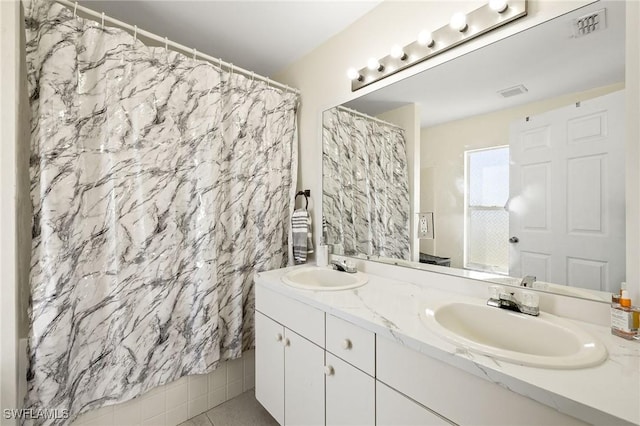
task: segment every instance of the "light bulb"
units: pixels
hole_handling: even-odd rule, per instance
[[[424,46],[431,47],[435,44],[431,32],[424,30],[419,33],[418,38],[418,42],[419,44]]]
[[[501,13],[505,11],[508,7],[508,1],[506,0],[490,0],[489,3],[489,7],[493,10],[498,13]]]
[[[377,70],[378,71],[382,71],[384,68],[377,59],[373,58],[370,58],[368,61],[367,65],[368,69],[373,71]]]
[[[394,45],[391,49],[391,50],[390,54],[393,58],[403,60],[407,59],[407,56],[402,47],[398,45]]]
[[[452,16],[452,17],[449,24],[451,28],[457,31],[464,32],[467,28],[466,15],[462,13],[457,13]]]
[[[351,80],[360,80],[363,78],[362,77],[358,71],[354,68],[349,68],[347,71],[347,77]]]

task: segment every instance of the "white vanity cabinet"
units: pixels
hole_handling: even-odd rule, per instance
[[[326,331],[327,347],[331,347],[335,353],[325,352],[325,313],[319,310],[289,298],[258,287],[256,299],[256,398],[281,425],[375,425],[375,380],[373,376],[375,353],[375,334],[357,327],[343,320],[327,315],[327,326]]]
[[[295,424],[324,425],[324,350],[296,333],[256,311],[256,397],[261,403],[280,424]]]
[[[325,382],[324,327],[324,312],[273,292],[257,288],[256,293],[256,312],[255,316],[256,338],[256,398],[281,425],[325,425]]]

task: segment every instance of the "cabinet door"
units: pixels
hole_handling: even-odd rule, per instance
[[[449,422],[415,402],[394,390],[379,382],[376,382],[377,401],[376,406],[377,426],[393,426],[397,425],[414,426],[449,426],[453,424]]]
[[[345,425],[375,425],[375,379],[351,365],[329,353],[326,353],[325,381],[326,391],[326,424],[332,426]]]
[[[285,370],[284,374],[285,420],[285,425],[324,425],[325,421],[324,388],[324,349],[319,347],[295,333],[285,328]]]
[[[284,424],[284,350],[284,327],[257,311],[255,315],[255,366],[256,370],[255,375],[255,397],[280,424]]]

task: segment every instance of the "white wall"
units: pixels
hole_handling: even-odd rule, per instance
[[[416,104],[410,104],[381,114],[376,117],[405,129],[406,151],[408,167],[410,212],[410,240],[411,260],[418,261],[419,254],[417,249],[418,241],[416,237],[415,225],[418,211],[419,211],[420,177],[420,107]]]
[[[18,339],[21,333],[26,333],[26,292],[28,280],[30,241],[30,211],[28,170],[29,142],[28,101],[26,97],[26,80],[24,76],[24,37],[21,24],[22,20],[20,3],[15,0],[0,1],[0,200],[0,234],[2,238],[0,251],[0,408],[17,408],[19,404],[17,392],[18,372]],[[2,417],[2,424],[15,424],[14,420]]]
[[[451,257],[451,267],[463,268],[464,230],[464,151],[491,147],[509,145],[509,127],[510,123],[523,117],[531,116],[623,89],[624,83],[613,85],[535,102],[516,107],[453,121],[430,127],[421,129],[422,146],[421,151],[421,168],[431,175],[433,180],[425,182],[425,187],[420,189],[427,198],[433,197],[434,219],[436,226],[436,234],[434,246],[436,256]]]

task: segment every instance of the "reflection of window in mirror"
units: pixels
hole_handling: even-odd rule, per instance
[[[508,244],[509,222],[509,214],[505,207],[509,196],[509,146],[485,149],[465,151],[465,192],[464,267],[468,269],[487,271],[507,274],[509,267],[509,248]]]

